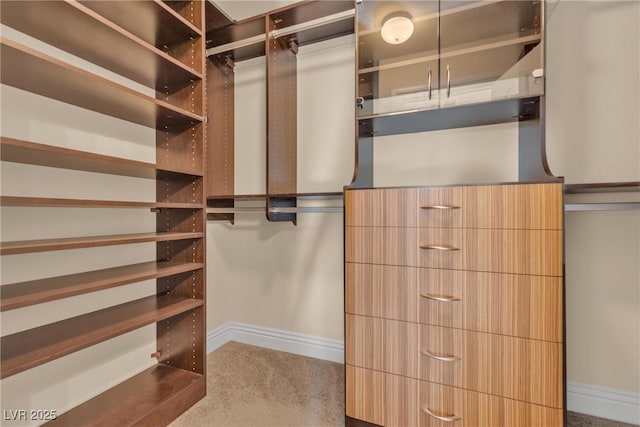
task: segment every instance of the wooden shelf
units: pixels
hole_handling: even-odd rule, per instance
[[[203,305],[203,300],[179,298],[171,296],[159,296],[155,295],[101,310],[3,337],[1,341],[1,367],[0,378],[5,378],[107,340],[150,324],[175,316]]]
[[[20,241],[4,242],[0,242],[0,255],[10,255],[50,251],[84,248],[107,246],[139,243],[183,240],[198,239],[205,235],[201,232],[179,233],[173,232],[162,232],[158,233],[145,233],[99,236],[69,238],[49,239]]]
[[[175,45],[189,39],[202,37],[203,33],[198,27],[178,13],[166,3],[160,0],[140,1],[135,1],[126,0],[114,2],[110,0],[95,1],[91,0],[80,0],[83,5],[98,13],[105,18],[145,41],[159,48]],[[181,3],[174,0],[172,3]]]
[[[1,79],[2,83],[24,90],[114,117],[153,128],[179,130],[203,121],[203,117],[181,109],[163,101],[155,99],[61,61],[13,41],[1,38]]]
[[[539,96],[530,98],[510,99],[425,110],[416,110],[383,114],[359,116],[358,121],[360,127],[359,132],[360,137],[369,137],[421,132],[466,127],[487,125],[517,121],[523,121],[537,118]]]
[[[167,424],[157,418],[164,408],[172,405],[177,406],[184,405],[180,412],[191,406],[196,399],[193,395],[204,394],[205,380],[203,375],[198,374],[166,365],[158,364],[129,379],[53,420],[46,426],[115,425],[125,426],[138,425],[156,425]]]
[[[120,201],[108,200],[71,199],[57,198],[24,197],[20,196],[0,196],[0,206],[42,207],[63,207],[86,208],[148,208],[152,209],[161,208],[186,209],[198,209],[202,208],[202,204],[192,203],[153,202]]]
[[[203,79],[201,73],[175,59],[148,42],[141,39],[127,31],[90,9],[92,1],[86,6],[78,2],[62,1],[39,1],[17,2],[10,1],[1,3],[1,19],[2,23],[54,46],[147,86],[163,92],[173,92],[197,79]],[[110,8],[135,7],[151,6],[158,10],[165,10],[153,2],[110,2]],[[92,37],[78,37],[78,34],[92,34]],[[61,31],[61,22],[67,30]],[[139,23],[140,15],[134,15]]]
[[[156,262],[149,262],[55,277],[5,285],[0,288],[0,311],[6,311],[78,295],[151,279],[164,277],[197,270],[204,268],[202,263]]]
[[[570,184],[565,184],[565,194],[571,194],[596,193],[606,193],[629,192],[640,192],[640,182],[637,181],[633,182],[614,182],[592,183]]]
[[[152,179],[168,177],[177,174],[195,176],[200,177],[202,173],[196,174],[191,171],[161,168],[152,163],[143,162],[88,152],[4,137],[0,137],[0,160],[4,161],[65,169],[134,177]]]

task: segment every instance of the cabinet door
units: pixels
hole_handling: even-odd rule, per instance
[[[358,111],[359,116],[437,107],[438,65],[438,39],[437,35],[438,19],[438,1],[388,1],[366,0],[357,6],[358,94],[363,101]]]
[[[542,2],[525,0],[490,2],[474,1],[442,0],[440,6],[440,44],[441,106],[481,102],[504,98],[541,95],[544,86],[541,78],[536,77],[542,68]]]

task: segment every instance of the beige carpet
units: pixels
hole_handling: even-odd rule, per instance
[[[216,427],[344,427],[344,369],[343,365],[233,342],[229,342],[208,356],[208,371],[207,396],[172,423],[170,427],[195,427],[199,426]],[[632,425],[568,412],[567,427],[626,427]]]
[[[195,426],[222,427],[279,427],[292,426],[327,427],[344,426],[344,365],[233,342],[229,342],[209,355],[207,361],[208,378],[207,387],[207,396],[172,423],[170,427],[191,427]]]

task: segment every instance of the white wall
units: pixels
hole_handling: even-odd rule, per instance
[[[140,329],[2,380],[0,385],[2,410],[36,409],[64,411],[76,405],[152,365],[155,361],[148,356],[155,350],[155,325]],[[0,131],[3,136],[155,163],[155,130],[135,125],[3,85],[0,89]],[[1,207],[0,240],[5,241],[155,231],[155,215],[144,210]],[[155,181],[2,162],[0,166],[1,191],[2,195],[149,201],[155,200]],[[71,250],[7,256],[0,257],[0,281],[3,285],[42,278],[153,260],[155,256],[155,244],[138,244],[129,246]],[[155,281],[146,281],[99,292],[4,312],[0,316],[2,337],[7,335],[54,321],[72,317],[133,299],[155,294]],[[88,70],[113,79],[134,89],[150,92],[136,84],[7,28],[1,27],[3,36],[46,52]],[[3,419],[2,425],[25,425],[29,423],[14,423]]]
[[[560,1],[549,23],[547,102],[547,139],[549,163],[554,174],[565,176],[568,183],[593,182],[640,181],[640,3],[636,1],[594,1],[584,2]],[[596,385],[640,394],[640,210],[612,212],[567,212],[566,217],[567,368],[568,381]],[[570,197],[574,201],[639,200],[639,194],[604,195]],[[638,418],[634,421],[640,424],[640,408]]]
[[[333,339],[343,340],[343,242],[342,215],[338,213],[298,213],[297,227],[287,223],[267,223],[264,213],[256,214],[236,214],[235,225],[213,222],[207,223],[208,307],[208,331],[213,330],[231,321]],[[300,48],[297,60],[298,70],[298,192],[340,192],[352,179],[354,156],[354,52],[353,35]],[[235,69],[236,108],[235,113],[235,185],[237,194],[265,194],[266,77],[264,57],[237,63]]]

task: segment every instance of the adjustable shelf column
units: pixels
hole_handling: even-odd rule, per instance
[[[46,143],[2,137],[0,156],[6,162],[155,180],[156,186],[155,200],[138,202],[92,198],[67,198],[2,195],[1,206],[17,206],[32,209],[61,207],[77,209],[112,208],[116,216],[120,209],[150,209],[157,232],[1,242],[0,253],[4,255],[156,242],[156,260],[3,285],[0,308],[4,312],[79,295],[89,298],[95,292],[155,278],[156,294],[2,337],[2,375],[3,379],[149,324],[157,324],[155,356],[159,363],[57,418],[52,424],[71,425],[101,423],[166,425],[205,394],[205,260],[204,129],[204,4],[201,0],[173,2],[153,1],[92,2],[53,1],[33,2],[2,2],[0,17],[4,25],[155,90],[154,98],[7,38],[2,38],[1,80],[3,84],[156,130],[156,162],[149,163],[52,146]]]

